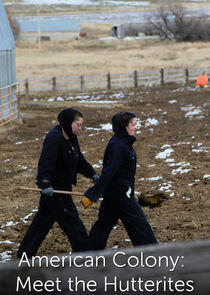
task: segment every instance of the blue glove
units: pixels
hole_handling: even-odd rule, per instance
[[[95,183],[97,183],[99,179],[99,176],[96,174],[94,174],[92,178],[92,181]]]
[[[43,188],[41,192],[43,196],[45,196],[52,197],[54,192],[53,189],[53,187],[51,186],[49,187],[44,189]]]

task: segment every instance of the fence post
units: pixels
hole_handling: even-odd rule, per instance
[[[18,116],[20,113],[20,83],[17,83],[17,91],[18,105]]]
[[[111,90],[111,75],[109,72],[107,75],[107,86],[108,90]]]
[[[188,84],[189,82],[189,70],[187,67],[185,70],[185,84]]]
[[[29,96],[29,80],[27,79],[25,79],[25,94],[28,99]]]
[[[164,85],[164,70],[165,69],[161,68],[160,73],[160,79],[161,87],[165,86]]]
[[[52,87],[53,95],[56,95],[56,77],[53,77],[52,80]]]
[[[9,118],[11,121],[12,117],[12,86],[10,86],[9,89]]]
[[[136,69],[134,72],[134,88],[137,88],[138,86],[138,77]]]
[[[3,125],[3,88],[1,88],[1,125]]]
[[[85,86],[84,75],[82,75],[80,76],[81,82],[81,92],[83,93],[85,90]]]

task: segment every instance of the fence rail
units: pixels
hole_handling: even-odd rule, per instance
[[[4,87],[0,88],[0,98],[1,102],[0,119],[0,126],[2,126],[11,121],[17,118],[19,114],[20,108],[19,98],[20,90],[20,84],[21,83],[17,82]]]
[[[112,74],[110,73],[98,75],[83,75],[77,76],[55,77],[39,79],[27,79],[20,81],[21,85],[24,89],[23,91],[28,98],[29,94],[47,91],[51,91],[54,96],[59,91],[71,90],[70,91],[83,93],[87,91],[96,90],[107,90],[123,88],[134,88],[146,86],[148,87],[153,86],[159,86],[164,87],[168,83],[174,83],[186,85],[189,83],[195,82],[196,79],[199,74],[204,71],[208,74],[210,74],[210,67],[201,68],[162,69],[150,71],[146,71],[142,72],[135,70],[134,72],[130,73]]]

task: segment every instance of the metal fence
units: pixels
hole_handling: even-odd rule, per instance
[[[0,119],[0,126],[1,126],[13,120],[18,118],[19,113],[20,109],[19,97],[20,93],[20,83],[12,83],[14,84],[0,88],[0,98],[1,102]]]
[[[163,69],[151,71],[146,71],[142,72],[134,70],[136,71],[130,73],[112,74],[110,73],[98,75],[85,75],[77,76],[57,77],[38,79],[26,79],[20,82],[23,89],[21,92],[25,93],[27,97],[31,94],[42,92],[52,92],[53,96],[58,92],[64,91],[68,90],[68,91],[84,93],[84,92],[96,90],[107,90],[124,88],[150,87],[159,85],[162,87],[166,86],[167,84],[172,83],[186,85],[195,82],[199,74],[204,71],[208,74],[210,74],[210,67],[201,68],[169,69]]]

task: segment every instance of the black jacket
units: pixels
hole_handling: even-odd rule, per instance
[[[130,186],[132,191],[131,195],[134,195],[134,187],[136,167],[136,154],[132,146],[135,138],[127,135],[115,134],[110,140],[106,148],[104,156],[102,172],[98,182],[91,188],[86,191],[84,195],[94,202],[102,195],[105,197],[111,194],[113,195],[113,190],[116,194],[125,193]]]
[[[38,187],[42,189],[51,186],[55,189],[70,190],[72,184],[76,185],[77,180],[77,173],[80,173],[89,178],[91,178],[96,173],[92,166],[89,164],[82,154],[80,150],[79,144],[76,135],[72,135],[70,140],[65,139],[63,135],[61,125],[57,125],[47,134],[44,141],[42,150],[38,165],[37,178],[37,183]]]

